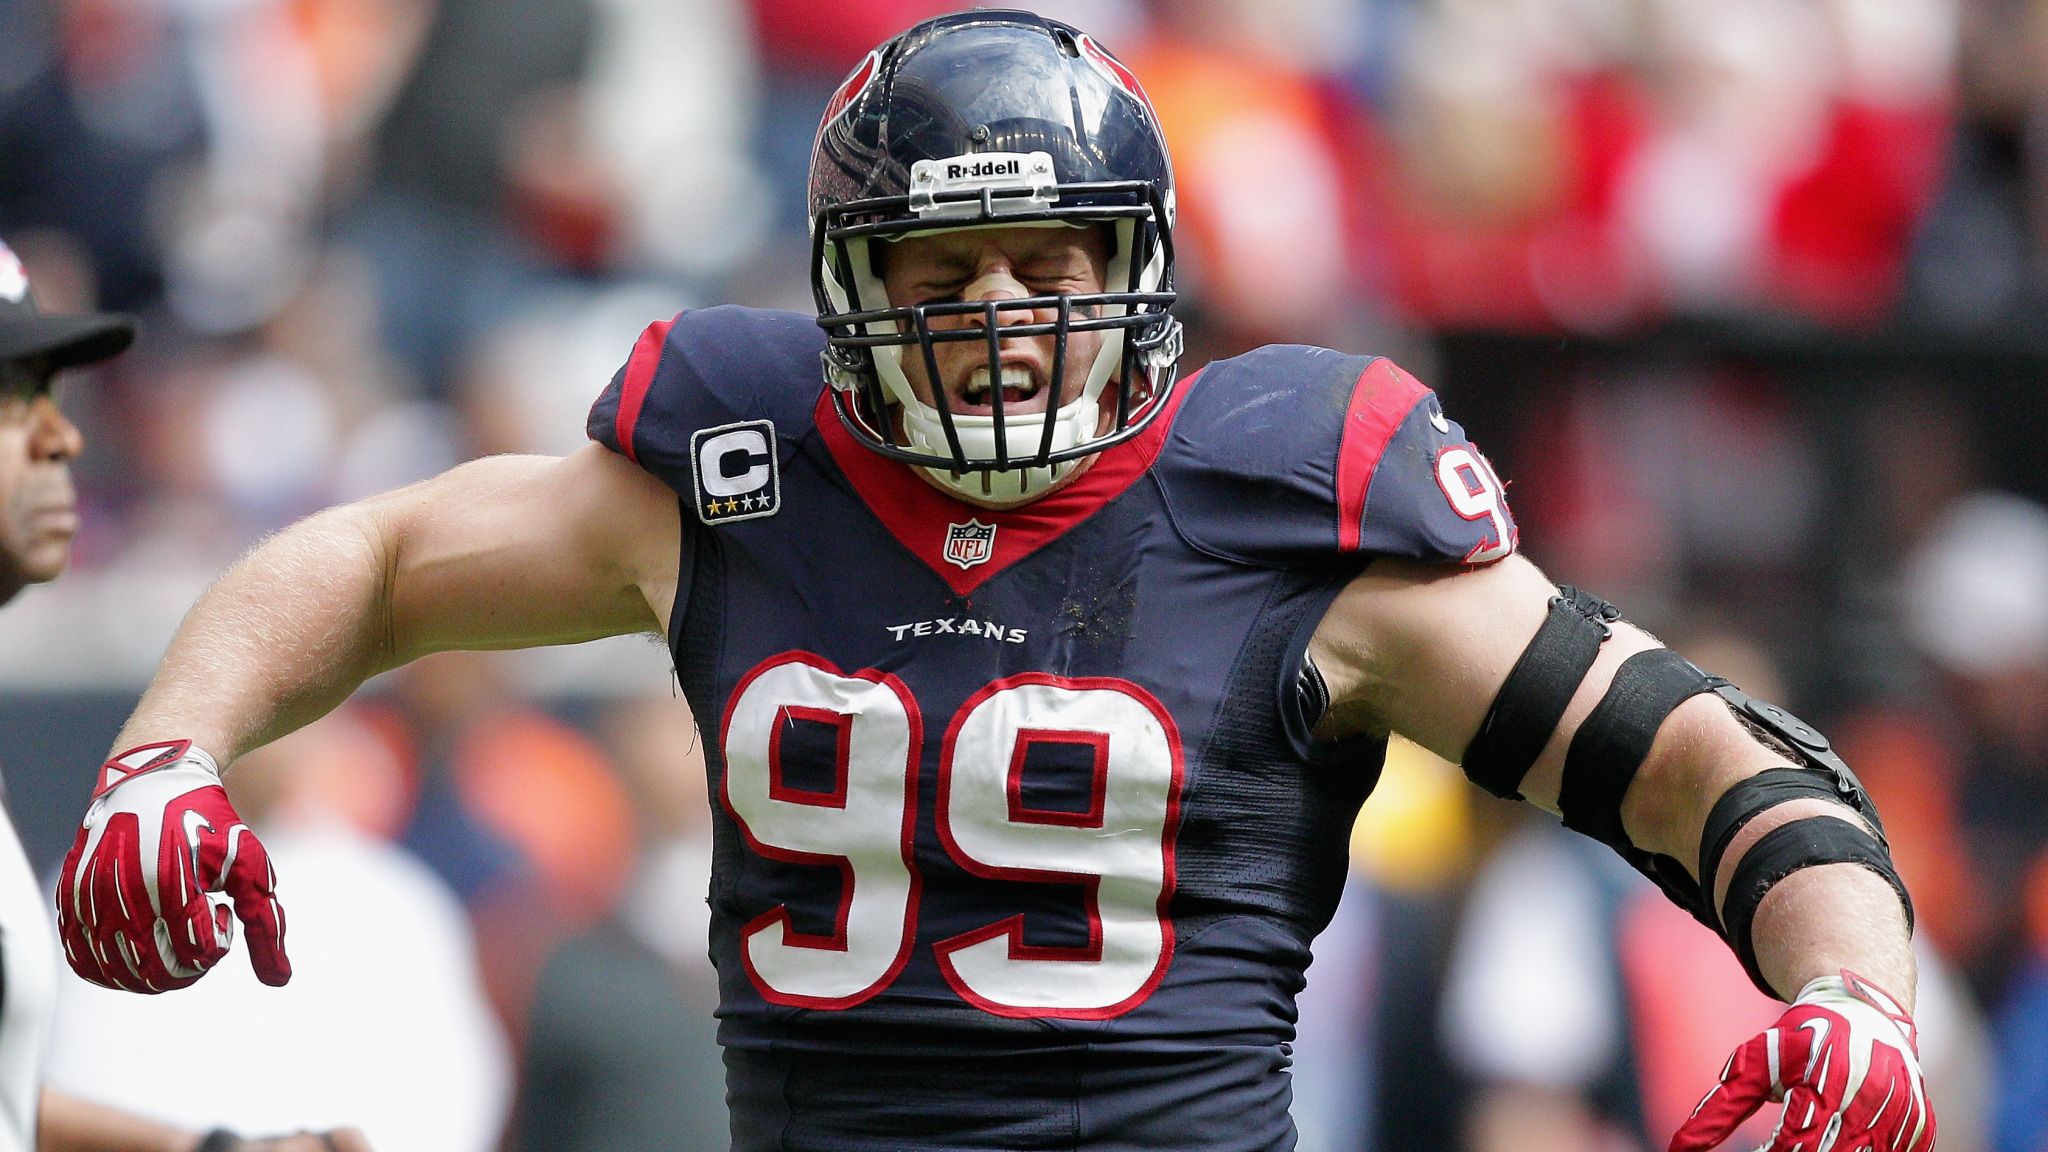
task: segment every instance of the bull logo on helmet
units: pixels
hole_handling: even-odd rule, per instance
[[[842,83],[828,100],[819,128],[819,135],[845,112],[874,81],[879,71],[880,51],[870,51],[862,62]]]
[[[1108,75],[1115,84],[1139,101],[1157,123],[1157,114],[1134,73],[1086,34],[1080,34],[1076,39],[1084,57]]]

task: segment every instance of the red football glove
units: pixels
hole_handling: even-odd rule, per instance
[[[64,863],[57,892],[59,933],[69,964],[81,977],[104,986],[151,994],[190,985],[227,954],[233,935],[229,906],[245,925],[252,968],[264,984],[283,985],[291,971],[283,946],[284,916],[274,894],[275,877],[266,850],[231,806],[213,759],[186,740],[140,746],[107,761],[78,835]]]
[[[1774,1027],[1742,1044],[1724,1067],[1719,1084],[1709,1092],[1670,1141],[1670,1152],[1699,1152],[1716,1147],[1767,1100],[1786,1105],[1777,1130],[1762,1152],[1926,1152],[1934,1147],[1936,1121],[1927,1101],[1917,1055],[1917,1036],[1912,1020],[1894,998],[1845,968],[1838,977],[1823,977],[1808,984]]]

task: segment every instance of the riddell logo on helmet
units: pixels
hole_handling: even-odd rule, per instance
[[[945,174],[946,180],[978,179],[1022,175],[1022,160],[1013,158],[1005,161],[980,162],[964,164],[955,162],[947,164]]]

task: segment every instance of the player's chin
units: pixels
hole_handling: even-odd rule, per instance
[[[66,531],[59,533],[46,533],[40,536],[18,557],[14,567],[26,583],[37,584],[56,579],[68,568],[72,552],[73,533]]]

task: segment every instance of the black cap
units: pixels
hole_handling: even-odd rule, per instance
[[[133,319],[120,314],[92,314],[52,317],[38,312],[30,292],[26,273],[13,251],[0,241],[0,362],[34,358],[46,359],[55,369],[105,360],[127,349],[135,336]]]

